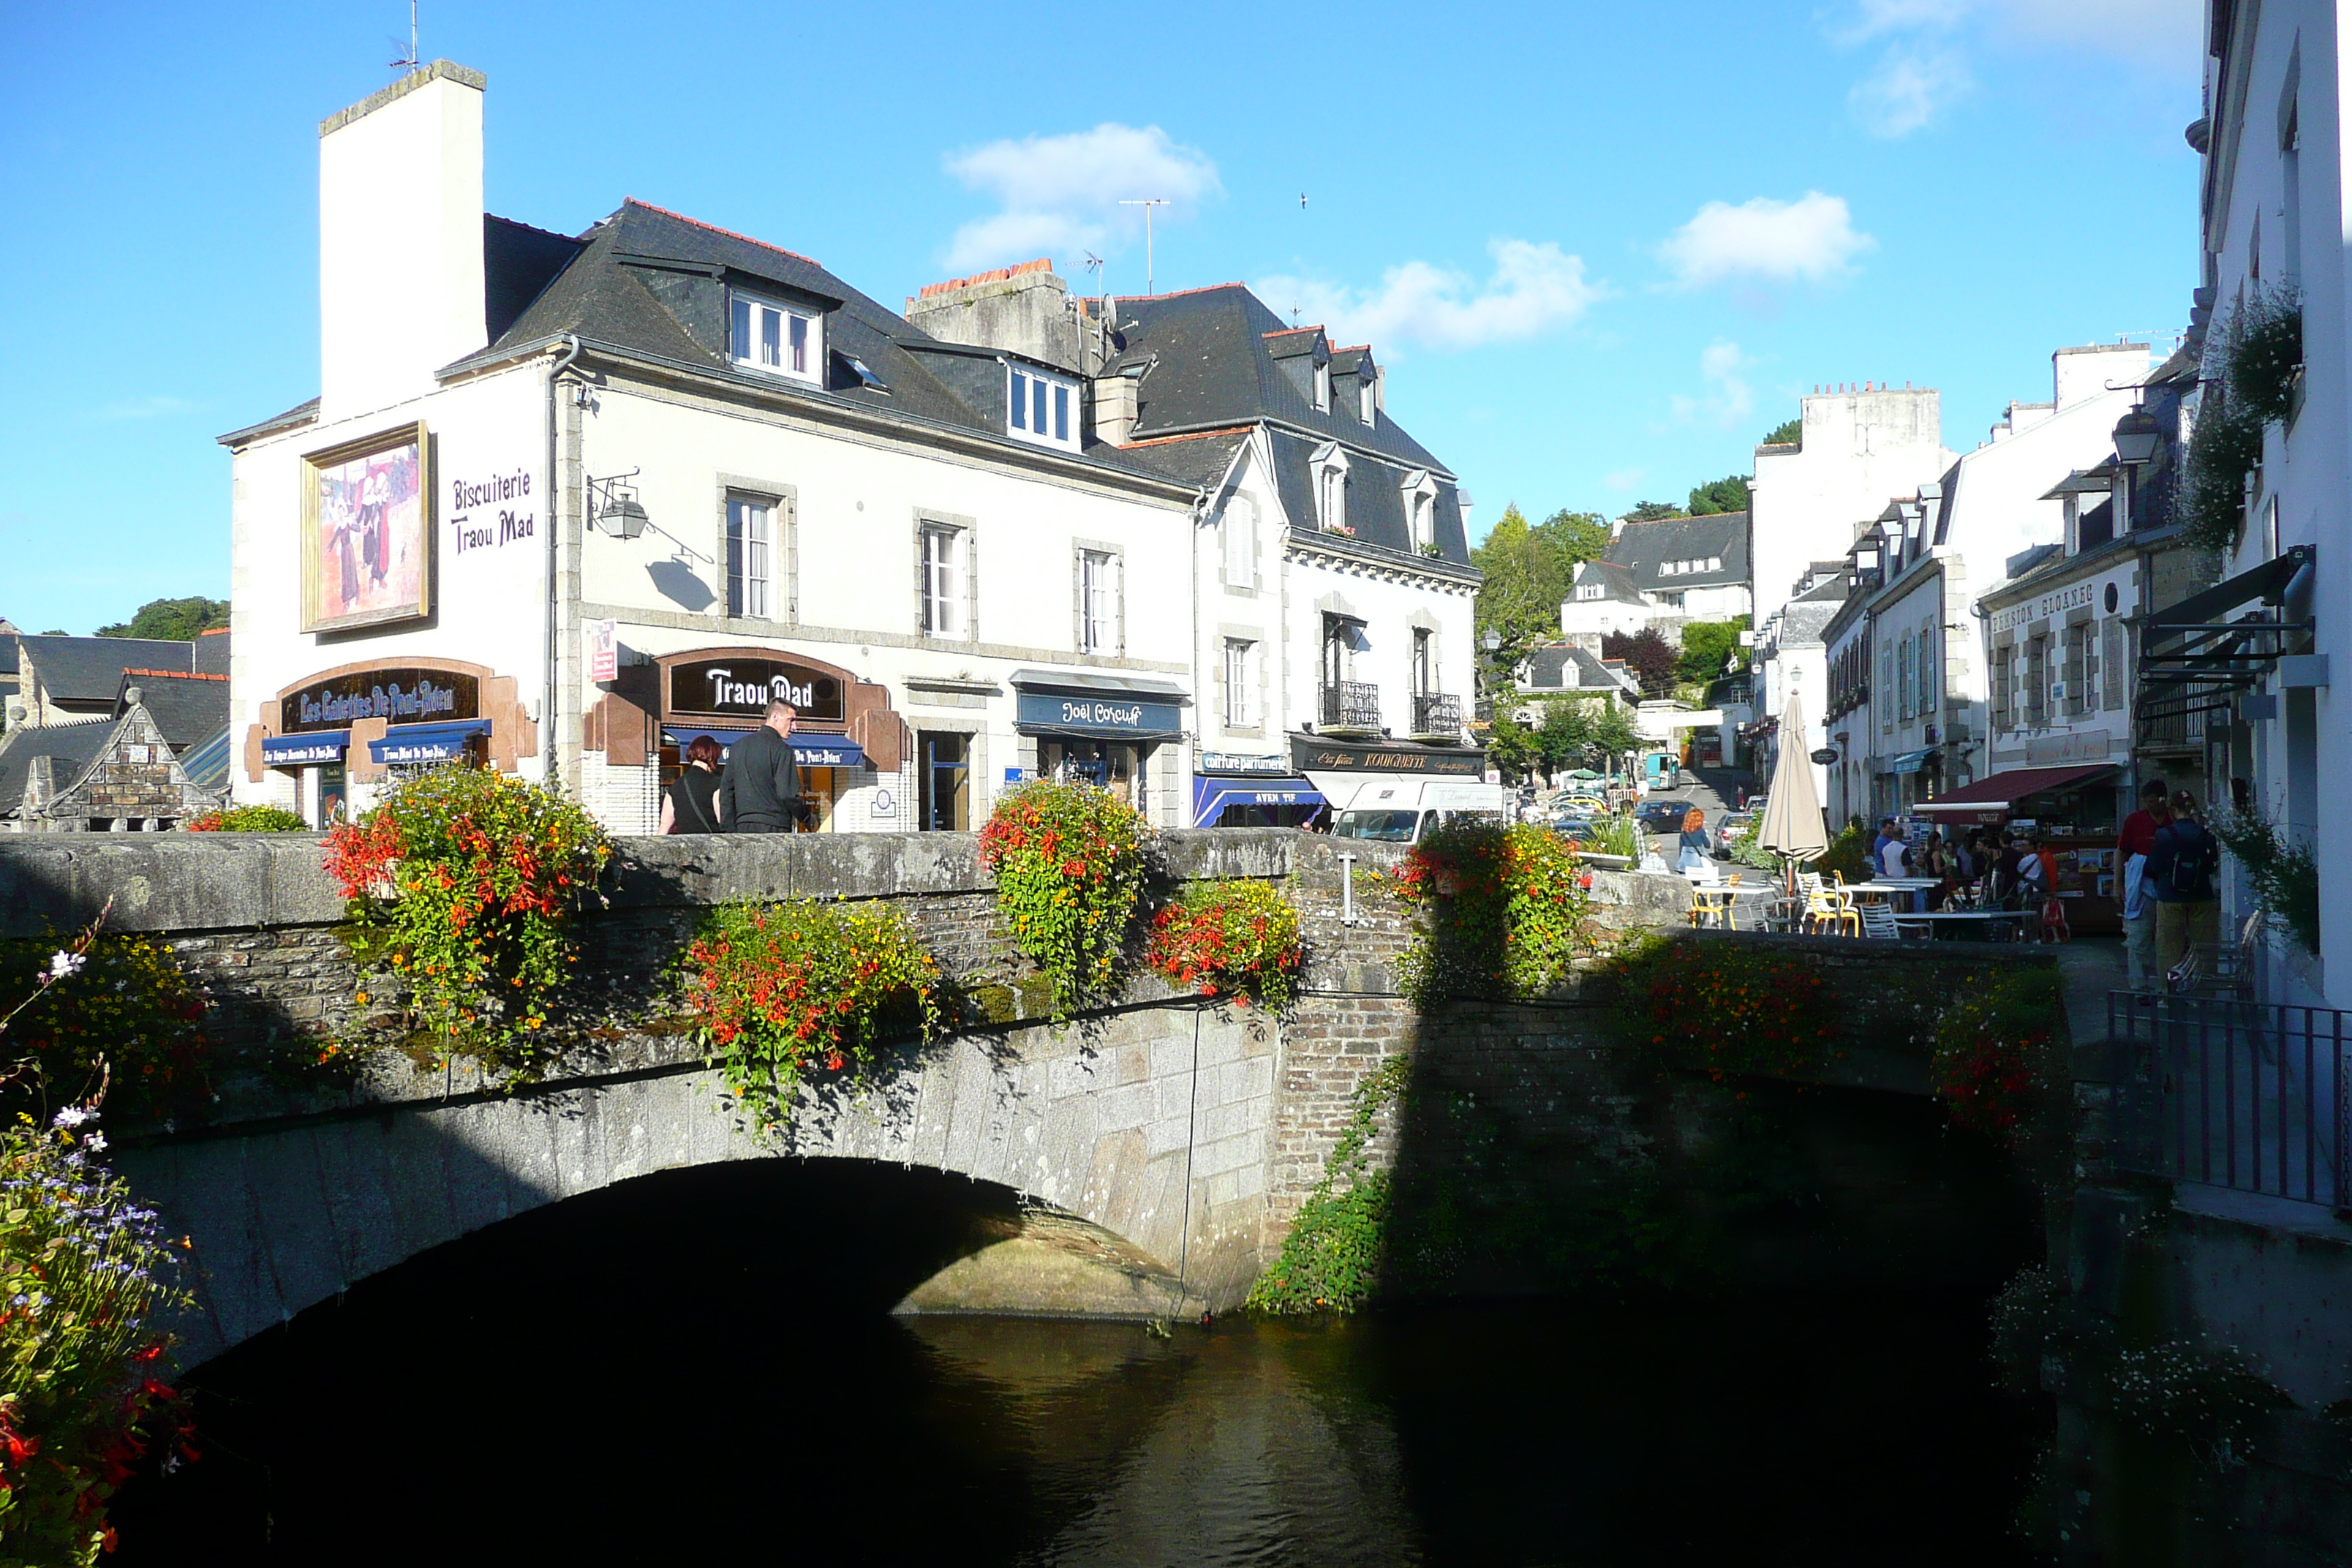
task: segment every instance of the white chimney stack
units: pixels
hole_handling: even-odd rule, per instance
[[[320,198],[321,423],[329,423],[389,406],[431,391],[437,368],[487,345],[483,252],[483,73],[437,59],[320,123]]]

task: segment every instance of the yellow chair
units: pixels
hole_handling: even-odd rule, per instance
[[[1862,933],[1861,921],[1851,894],[1843,886],[1842,877],[1835,887],[1826,884],[1818,874],[1805,873],[1801,879],[1807,898],[1804,920],[1808,929],[1818,931],[1825,926],[1858,938]]]
[[[1737,896],[1728,887],[1694,889],[1689,917],[1694,927],[1714,926],[1725,930],[1733,929],[1732,912]]]

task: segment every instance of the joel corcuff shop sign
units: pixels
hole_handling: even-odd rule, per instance
[[[1182,720],[1177,704],[1107,697],[1069,697],[1023,691],[1018,700],[1018,722],[1026,725],[1099,732],[1164,734],[1180,731]]]
[[[280,731],[284,733],[346,729],[360,720],[382,719],[394,724],[478,718],[478,683],[474,676],[415,668],[388,668],[338,677],[304,689],[281,700]]]

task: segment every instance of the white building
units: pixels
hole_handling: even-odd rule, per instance
[[[1682,628],[1692,622],[1752,619],[1754,605],[1750,571],[1749,514],[1737,512],[1639,521],[1621,520],[1603,557],[1580,564],[1571,592],[1560,609],[1562,633],[1569,637],[1630,635],[1654,628],[1671,643],[1680,644]]]
[[[752,726],[772,693],[796,700],[803,780],[831,831],[974,826],[1004,780],[1043,770],[1098,779],[1170,826],[1190,822],[1196,489],[1087,439],[1084,381],[1058,363],[935,340],[800,255],[633,201],[574,237],[484,216],[480,75],[436,61],[320,126],[320,397],[223,439],[234,451],[235,638],[231,692],[236,799],[294,805],[315,819],[361,805],[391,772],[461,754],[573,790],[614,829],[650,831],[662,779],[697,733],[725,741]]]

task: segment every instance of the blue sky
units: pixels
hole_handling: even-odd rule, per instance
[[[1047,253],[1077,282],[1091,247],[1115,291],[1141,292],[1145,256],[1133,196],[1173,197],[1155,226],[1162,290],[1241,279],[1349,343],[1369,337],[1390,373],[1389,410],[1463,476],[1483,531],[1504,505],[1613,510],[1748,467],[1750,446],[1815,383],[1877,381],[1941,387],[1947,445],[1968,448],[2010,400],[2047,398],[2051,349],[2145,331],[2168,347],[2195,281],[2196,162],[2180,132],[2199,110],[2195,0],[1837,0],[1832,5],[1192,5],[1147,13],[989,6],[423,3],[423,49],[488,73],[487,205],[501,216],[575,232],[633,195],[804,252],[886,301],[957,271]],[[15,242],[0,249],[0,416],[10,481],[0,494],[0,612],[24,628],[86,632],[157,595],[228,593],[229,463],[213,438],[316,392],[316,121],[387,82],[406,5],[0,5],[0,189]]]

